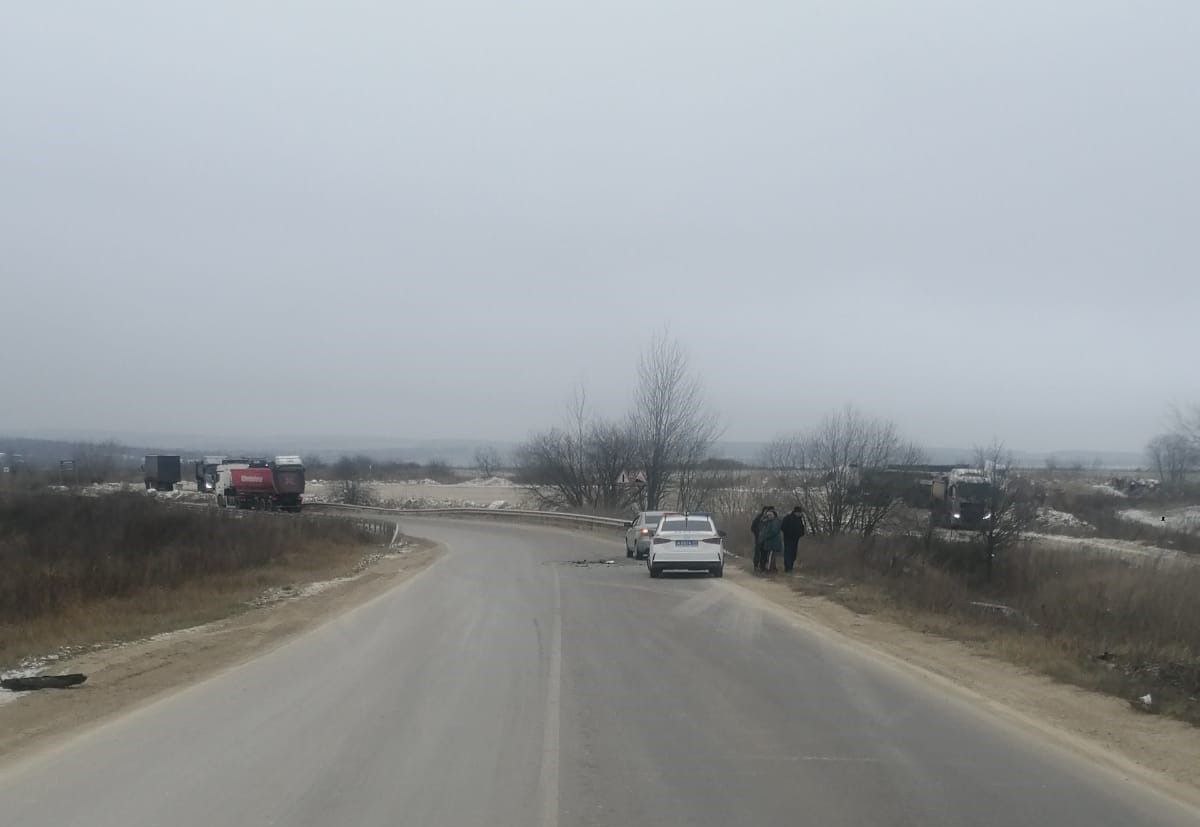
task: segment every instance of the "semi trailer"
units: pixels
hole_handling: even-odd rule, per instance
[[[153,489],[159,491],[172,491],[176,483],[180,482],[182,477],[181,459],[179,455],[145,455],[143,466],[144,482],[147,490]]]

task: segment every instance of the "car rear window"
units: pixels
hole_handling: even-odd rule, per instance
[[[713,526],[710,518],[691,517],[693,518],[674,518],[665,520],[662,525],[661,532],[706,531],[713,531]]]
[[[660,523],[662,519],[662,515],[647,515],[645,518],[645,522],[647,525],[656,526]]]

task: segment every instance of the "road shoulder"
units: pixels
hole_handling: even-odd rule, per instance
[[[727,579],[761,604],[819,633],[832,636],[875,657],[934,682],[1030,733],[1048,737],[1075,754],[1097,762],[1193,806],[1200,806],[1200,729],[1173,719],[1137,713],[1120,699],[1062,684],[986,654],[967,644],[930,634],[869,615],[861,615],[826,598],[796,592],[784,581],[767,581],[738,570],[727,574]]]
[[[141,706],[265,654],[292,639],[410,580],[442,556],[442,547],[416,539],[405,553],[384,556],[357,576],[311,596],[277,602],[197,627],[157,635],[144,640],[115,644],[55,664],[56,673],[81,672],[89,676],[85,685],[68,690],[43,690],[0,705],[0,768]]]

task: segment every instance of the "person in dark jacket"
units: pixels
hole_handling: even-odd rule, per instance
[[[753,568],[756,573],[762,570],[762,552],[759,540],[759,533],[762,520],[769,507],[765,505],[760,508],[760,511],[752,521],[751,526],[751,530],[754,538],[753,555]]]
[[[799,540],[807,533],[802,509],[798,504],[781,522],[781,528],[784,544],[783,558],[785,572],[792,572],[797,558]]]
[[[762,572],[767,573],[773,573],[777,570],[775,564],[776,556],[783,553],[783,540],[780,520],[774,509],[768,509],[764,514],[759,525],[759,545],[762,549]]]

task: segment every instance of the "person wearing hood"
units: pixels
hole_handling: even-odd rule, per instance
[[[758,543],[762,550],[762,566],[761,571],[765,573],[772,573],[776,571],[775,560],[777,555],[783,555],[783,539],[781,522],[775,510],[771,508],[764,513],[759,524]]]
[[[762,559],[763,561],[762,549],[759,540],[760,529],[763,518],[770,507],[763,504],[758,513],[752,521],[751,526],[751,530],[754,538],[753,553],[753,568],[755,572],[759,572],[763,570]]]

